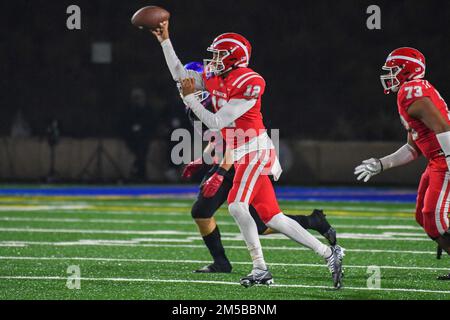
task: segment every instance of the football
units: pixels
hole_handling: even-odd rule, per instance
[[[165,21],[170,19],[170,13],[166,10],[160,7],[156,6],[147,6],[142,8],[136,12],[133,16],[131,20],[132,24],[137,27],[142,29],[145,28],[153,30],[157,28],[161,22]]]

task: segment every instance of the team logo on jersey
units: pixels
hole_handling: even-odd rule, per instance
[[[216,90],[213,90],[213,95],[226,99],[227,98],[227,94]]]

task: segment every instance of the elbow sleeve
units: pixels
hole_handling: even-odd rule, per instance
[[[403,146],[398,150],[394,153],[381,159],[380,160],[383,167],[383,170],[386,170],[403,165],[404,165],[413,161],[418,158],[418,154],[416,150],[410,144],[406,144]]]

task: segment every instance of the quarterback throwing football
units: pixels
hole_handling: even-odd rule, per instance
[[[216,136],[210,139],[208,144],[204,150],[202,158],[193,161],[185,166],[182,176],[185,179],[190,179],[194,174],[208,166],[204,160],[208,159],[208,163],[214,163],[210,168],[209,172],[203,178],[197,198],[192,207],[191,214],[208,249],[213,259],[213,263],[196,270],[197,273],[230,273],[233,268],[225,253],[225,249],[222,243],[219,227],[214,216],[216,212],[225,202],[232,187],[235,173],[232,160],[228,161],[229,153],[225,153],[221,162],[219,164],[219,159],[212,159],[211,152],[218,149],[223,153],[225,147],[224,142],[215,140]],[[336,232],[328,222],[325,215],[322,210],[314,209],[310,215],[287,215],[305,229],[315,230],[325,237],[331,245],[337,244]],[[266,235],[274,233],[275,231],[267,227],[261,219],[253,206],[249,205],[249,211],[257,226],[259,235]],[[211,100],[208,91],[196,91],[197,98],[207,110],[211,110]],[[187,70],[191,70],[203,75],[204,66],[199,62],[190,62],[183,67]],[[187,109],[187,115],[192,125],[196,128],[195,123],[198,119],[193,113],[191,109]],[[198,133],[203,134],[203,128],[199,128]],[[179,89],[181,92],[181,85]]]
[[[446,103],[437,90],[425,78],[426,64],[424,54],[413,48],[404,47],[395,50],[389,55],[382,69],[388,73],[381,75],[381,81],[386,94],[392,92],[397,93],[397,103],[401,121],[408,132],[407,143],[396,152],[381,159],[373,158],[365,161],[354,170],[359,180],[369,181],[371,177],[389,169],[406,164],[416,159],[422,154],[428,159],[428,165],[422,176],[419,186],[416,207],[416,220],[423,228],[430,238],[436,242],[444,250],[450,254],[450,240],[448,215],[450,207],[450,172],[450,124],[449,111]],[[450,280],[450,276],[438,277],[443,280]]]
[[[205,60],[205,69],[203,74],[186,70],[176,55],[169,38],[169,21],[164,21],[153,33],[160,42],[170,71],[174,80],[181,83],[184,102],[207,127],[213,130],[220,130],[233,159],[235,171],[232,187],[228,195],[228,208],[239,227],[249,250],[253,263],[253,270],[249,275],[241,279],[240,283],[247,287],[257,284],[270,284],[274,281],[265,262],[256,224],[249,212],[249,204],[255,208],[263,222],[270,228],[284,234],[295,241],[311,249],[325,259],[332,275],[335,288],[341,288],[343,250],[338,246],[327,246],[313,236],[296,222],[283,214],[279,207],[272,183],[267,175],[272,175],[277,181],[282,171],[273,144],[266,131],[261,114],[261,99],[265,89],[265,82],[261,75],[248,68],[252,51],[249,41],[239,34],[233,33],[226,33],[217,37],[208,49],[213,58]],[[211,95],[214,112],[208,111],[198,100],[194,94],[199,90],[207,90]]]

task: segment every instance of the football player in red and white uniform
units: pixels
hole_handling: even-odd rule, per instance
[[[213,58],[205,60],[205,69],[203,75],[187,71],[176,55],[169,38],[168,21],[165,21],[153,33],[160,42],[169,68],[175,81],[181,82],[184,102],[210,130],[220,130],[233,157],[235,172],[232,188],[228,196],[229,211],[239,226],[253,261],[253,270],[249,275],[241,279],[241,284],[247,287],[256,284],[270,284],[274,281],[264,259],[256,225],[249,212],[249,204],[253,205],[265,224],[270,228],[284,234],[295,241],[311,249],[325,259],[332,275],[335,288],[341,288],[343,249],[336,245],[329,247],[318,240],[296,222],[283,214],[279,207],[272,184],[268,176],[270,173],[277,181],[282,171],[274,146],[266,131],[261,114],[261,101],[266,84],[261,75],[248,68],[252,51],[250,43],[241,35],[234,33],[226,33],[217,37],[208,49]],[[215,112],[210,112],[199,103],[194,94],[198,90],[207,90],[211,96]]]
[[[365,161],[354,170],[359,180],[369,181],[371,177],[389,169],[406,164],[416,159],[422,154],[428,159],[428,165],[422,176],[419,186],[416,207],[416,220],[424,229],[428,236],[436,242],[444,250],[450,254],[450,240],[448,215],[450,202],[450,122],[449,111],[446,103],[437,90],[425,78],[426,64],[424,54],[413,48],[404,47],[395,50],[389,55],[382,69],[388,73],[381,75],[381,81],[386,94],[392,92],[397,93],[398,112],[402,123],[408,132],[407,143],[396,152],[381,159],[373,158]],[[439,279],[450,279],[449,275]]]

